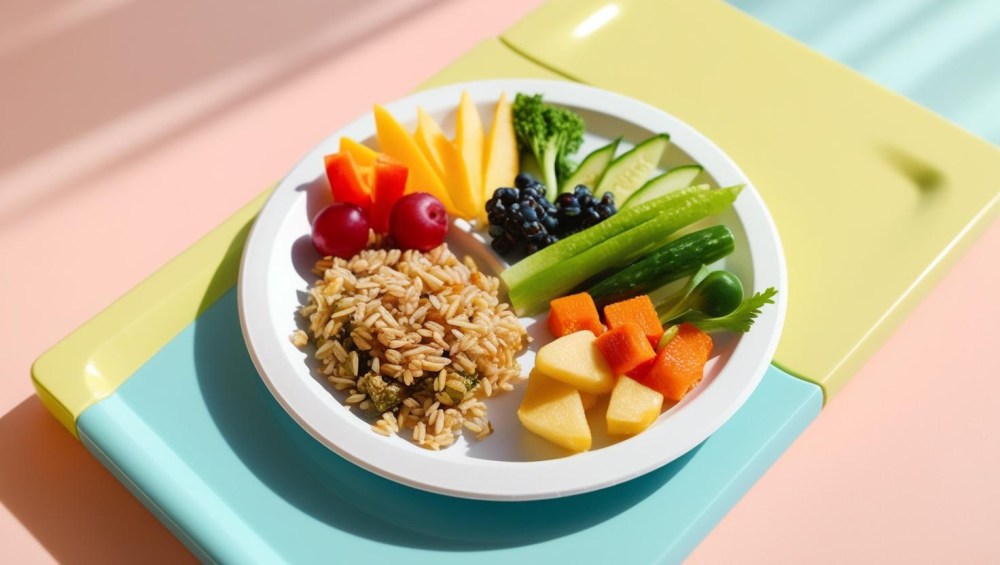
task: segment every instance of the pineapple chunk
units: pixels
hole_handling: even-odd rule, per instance
[[[662,394],[643,385],[627,376],[621,376],[612,391],[606,417],[608,434],[617,435],[635,435],[649,427],[658,417],[662,408],[663,398]]]
[[[610,391],[615,385],[614,375],[595,344],[596,338],[592,332],[584,330],[556,339],[538,350],[535,362],[540,371],[581,391],[596,394],[602,394]]]
[[[592,442],[591,434],[578,391],[559,381],[550,378],[534,369],[529,378],[526,392],[518,411],[518,418],[526,429],[560,446],[574,452],[581,452],[590,449]]]

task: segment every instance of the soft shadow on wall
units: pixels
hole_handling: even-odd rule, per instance
[[[0,4],[0,76],[4,77],[0,100],[0,224],[14,221],[53,193],[79,185],[156,148],[189,129],[261,95],[319,61],[350,54],[356,46],[390,32],[411,17],[448,0],[285,0],[281,2],[106,0],[35,1],[15,0]]]

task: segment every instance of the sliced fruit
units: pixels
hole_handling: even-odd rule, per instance
[[[579,391],[534,369],[529,377],[526,393],[518,410],[518,418],[526,429],[556,444],[574,452],[582,452],[591,448],[592,438]]]
[[[563,184],[560,189],[560,193],[567,192],[572,192],[577,185],[584,185],[592,189],[596,188],[608,166],[612,161],[621,139],[621,136],[610,143],[593,151],[585,157],[576,170]]]
[[[464,161],[456,145],[447,137],[434,119],[422,109],[418,107],[418,125],[415,137],[425,156],[429,153],[428,160],[433,163],[438,163],[439,169],[438,173],[447,188],[449,195],[457,207],[463,210],[460,216],[470,220],[474,215],[465,209],[470,207],[473,200]]]
[[[345,137],[341,137],[339,147],[340,153],[349,153],[353,159],[361,179],[367,186],[371,186],[374,181],[374,163],[377,156],[377,152],[370,148],[352,139]]]
[[[491,130],[485,146],[483,179],[479,201],[483,204],[492,196],[492,192],[497,188],[514,186],[514,180],[519,170],[519,159],[512,117],[512,104],[508,99],[506,93],[502,93],[495,107]],[[484,215],[485,211],[481,209],[480,214]]]
[[[540,348],[536,355],[535,363],[538,370],[581,391],[598,394],[606,393],[614,387],[614,374],[595,344],[596,338],[592,332],[584,330],[557,339]]]
[[[340,152],[326,156],[324,160],[327,178],[330,185],[333,198],[335,202],[346,202],[358,205],[366,215],[370,212],[371,198],[367,184],[361,177],[359,169],[356,165],[350,153]]]
[[[461,98],[457,114],[455,143],[464,162],[469,185],[469,199],[457,199],[454,204],[471,217],[479,214],[485,202],[481,199],[483,178],[483,164],[484,132],[482,123],[477,109],[468,92],[463,92]]]
[[[446,185],[450,187],[450,181],[443,166],[443,159],[437,146],[437,137],[446,137],[442,130],[435,120],[423,108],[417,107],[417,127],[414,134],[414,139],[428,161],[438,175]]]
[[[385,154],[379,154],[375,161],[372,188],[372,208],[369,215],[371,226],[377,233],[386,233],[390,231],[389,219],[394,205],[404,195],[409,170],[401,163]]]
[[[595,336],[603,333],[604,329],[600,321],[599,315],[593,300],[588,293],[584,292],[554,299],[550,303],[550,310],[547,319],[547,324],[550,331],[555,337],[562,337],[583,330],[590,330]]]
[[[460,215],[448,194],[443,184],[409,132],[382,106],[375,105],[374,112],[378,140],[381,151],[403,163],[409,170],[406,193],[427,192],[439,199],[445,206],[449,213]]]
[[[647,374],[640,379],[641,383],[661,393],[667,400],[678,401],[701,381],[706,363],[713,345],[711,337],[691,324],[686,323],[679,325],[677,334],[660,349]]]
[[[669,143],[669,134],[659,134],[644,141],[612,161],[605,171],[596,189],[594,194],[602,194],[607,191],[613,192],[616,202],[624,204],[632,194],[648,180],[650,175],[657,167]]]
[[[582,404],[585,411],[588,411],[596,405],[599,399],[600,395],[584,392],[579,392]]]
[[[611,393],[606,419],[608,433],[614,435],[635,435],[649,427],[660,415],[664,398],[662,394],[643,385],[627,376],[620,377]]]
[[[604,306],[605,319],[609,329],[615,329],[627,323],[635,323],[647,338],[652,347],[656,347],[665,331],[660,323],[658,314],[651,300],[648,295],[643,294],[633,298]]]
[[[638,189],[622,204],[621,208],[634,206],[674,191],[693,185],[694,181],[703,169],[700,165],[684,165],[672,169],[649,180]]]
[[[641,367],[655,358],[656,353],[639,326],[632,322],[628,322],[618,327],[610,330],[595,340],[595,344],[607,363],[614,375],[625,375]]]

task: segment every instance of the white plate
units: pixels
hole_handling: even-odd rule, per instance
[[[346,135],[376,148],[373,115],[367,114],[338,131],[314,148],[283,180],[263,208],[247,240],[240,273],[238,293],[241,322],[249,352],[264,382],[287,412],[317,440],[349,460],[377,474],[414,487],[453,496],[495,500],[527,500],[559,497],[607,487],[647,473],[685,454],[723,425],[751,394],[771,361],[783,323],[787,292],[785,264],[777,232],[763,201],[748,179],[720,148],[682,121],[651,106],[611,92],[567,82],[510,79],[459,84],[422,92],[387,105],[388,110],[410,128],[414,127],[419,104],[451,132],[461,91],[468,89],[488,129],[499,93],[542,93],[547,102],[572,108],[584,117],[588,133],[578,157],[620,135],[626,136],[619,152],[655,133],[669,132],[672,144],[661,167],[696,161],[706,169],[701,178],[717,186],[747,184],[731,211],[720,217],[736,235],[737,251],[719,264],[739,275],[749,293],[773,286],[780,289],[776,304],[767,306],[749,334],[719,338],[702,383],[680,403],[668,409],[645,433],[616,443],[597,432],[593,450],[572,456],[521,428],[515,413],[526,383],[486,401],[496,432],[480,442],[470,436],[439,452],[424,450],[404,437],[387,438],[374,433],[366,422],[341,404],[343,397],[316,374],[310,353],[292,346],[288,337],[302,322],[295,313],[314,277],[309,271],[317,256],[309,240],[310,218],[329,201],[322,156],[338,151],[339,138]],[[465,222],[456,221],[448,239],[456,254],[472,254],[485,271],[503,269],[503,263]],[[547,338],[545,324],[526,317],[522,320],[537,339],[520,360],[525,376],[533,365],[534,352]],[[600,409],[591,410],[592,428],[603,429]]]

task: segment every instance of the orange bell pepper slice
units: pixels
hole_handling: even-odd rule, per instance
[[[341,202],[348,202],[356,204],[362,208],[366,215],[370,218],[372,204],[371,191],[363,179],[362,173],[349,152],[339,152],[325,157],[325,164],[326,172],[333,196],[334,201]]]

